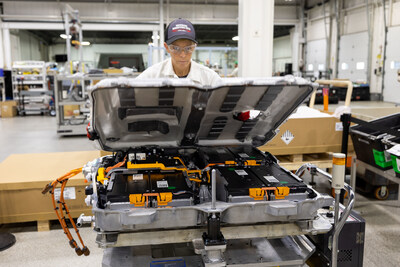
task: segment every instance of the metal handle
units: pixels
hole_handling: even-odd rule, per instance
[[[211,179],[212,198],[211,207],[214,211],[216,208],[216,171],[214,168],[211,172]]]

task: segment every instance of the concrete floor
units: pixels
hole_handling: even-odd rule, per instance
[[[22,225],[0,225],[0,232],[10,231],[16,235],[17,242],[14,246],[0,253],[0,266],[84,266],[101,266],[102,250],[95,245],[95,234],[89,227],[81,229],[81,234],[91,251],[91,255],[87,257],[78,257],[68,244],[61,229],[55,229],[48,232],[37,232],[34,226],[26,224]],[[59,137],[56,133],[56,118],[45,116],[29,116],[9,119],[0,118],[0,162],[10,155],[17,153],[34,153],[93,150],[97,149],[93,142],[88,141],[86,137]],[[356,194],[356,208],[367,221],[364,257],[364,266],[369,267],[381,266],[390,267],[400,266],[400,212],[399,201],[389,201],[381,202],[362,195]],[[372,116],[376,114],[387,115],[397,110],[394,104],[375,102],[356,102],[353,110],[365,110],[365,114]],[[380,110],[374,113],[373,109]]]
[[[29,153],[67,152],[70,151],[81,151],[98,150],[94,142],[90,141],[84,136],[72,136],[62,137],[58,136],[57,131],[56,118],[48,116],[32,116],[34,115],[25,117],[3,118],[0,119],[0,163],[7,157],[12,154]]]

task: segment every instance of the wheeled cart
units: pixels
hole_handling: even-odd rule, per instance
[[[345,188],[350,193],[349,203],[340,218],[336,212],[334,227],[326,215],[335,204],[339,210],[338,203],[332,197],[318,192],[308,185],[297,175],[282,168],[276,158],[267,152],[256,149],[274,137],[277,129],[285,120],[313,91],[314,86],[302,79],[289,76],[284,78],[226,80],[217,87],[202,87],[188,80],[158,80],[108,79],[100,81],[89,93],[91,100],[91,119],[87,134],[90,139],[98,142],[103,149],[114,153],[89,162],[82,168],[85,178],[88,182],[86,203],[92,206],[94,217],[80,216],[78,223],[93,222],[97,234],[96,243],[105,250],[102,266],[302,266],[317,248],[306,235],[328,234],[332,230],[332,266],[337,266],[338,236],[354,203],[354,194],[350,187]],[[80,248],[71,240],[78,255],[88,253],[87,247]],[[344,180],[344,154],[337,161],[343,171],[342,175]],[[330,175],[318,170],[330,179]]]

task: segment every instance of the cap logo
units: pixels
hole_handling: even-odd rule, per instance
[[[177,24],[172,28],[172,32],[176,32],[180,31],[191,32],[190,26],[189,28],[186,24]]]

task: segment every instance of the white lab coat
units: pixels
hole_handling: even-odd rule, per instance
[[[221,84],[222,80],[220,76],[214,71],[192,60],[190,70],[187,76],[187,78],[191,80],[196,83],[200,84],[204,86],[217,86]],[[171,57],[165,60],[152,66],[147,69],[136,78],[138,79],[164,78],[179,78],[175,73],[172,66]]]
[[[232,73],[227,76],[229,77],[238,77],[238,67],[234,68],[235,69],[231,72]]]

